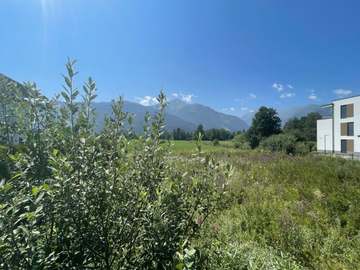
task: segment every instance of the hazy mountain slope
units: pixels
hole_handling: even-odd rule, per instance
[[[211,108],[200,104],[188,104],[180,100],[173,100],[169,102],[167,108],[167,112],[173,115],[175,115],[184,120],[192,123],[196,125],[203,124],[205,129],[216,128],[223,128],[228,129],[232,131],[236,131],[246,129],[248,126],[243,120],[238,117],[218,112]]]
[[[130,113],[134,115],[133,120],[133,125],[135,132],[143,132],[144,120],[145,114],[148,112],[153,115],[157,112],[157,108],[149,106],[150,107],[143,106],[137,103],[130,102],[125,100],[124,105],[124,111]],[[187,131],[191,131],[196,129],[196,125],[188,122],[174,115],[167,113],[165,114],[166,128],[167,130],[172,131],[173,129],[180,128]],[[94,103],[94,107],[96,111],[96,125],[98,130],[102,128],[104,124],[104,117],[111,115],[111,111],[112,111],[110,102],[100,102],[98,103]]]
[[[19,91],[19,92],[22,96],[26,96],[26,90],[23,85],[16,81],[10,78],[5,75],[0,73],[0,91],[7,91],[11,90],[14,91]],[[11,85],[13,86],[15,87],[11,87]],[[14,94],[15,96],[15,93]]]
[[[321,114],[322,115],[328,115],[329,113],[329,109],[321,108],[321,106],[319,105],[314,104],[310,104],[308,105],[290,108],[279,109],[279,115],[283,122],[284,123],[285,123],[290,119],[295,117],[299,117],[306,116],[308,113],[313,112],[317,112]]]
[[[165,119],[166,123],[166,129],[170,131],[176,128],[180,128],[187,131],[194,131],[198,125],[202,123],[205,129],[216,128],[224,128],[232,131],[236,131],[246,129],[248,126],[243,120],[238,117],[218,112],[211,108],[200,104],[188,104],[180,100],[171,100],[166,109]],[[158,110],[156,106],[152,106],[146,107],[136,103],[125,101],[123,110],[134,114],[134,118],[133,125],[136,132],[140,132],[143,130],[144,118],[147,111],[153,114]],[[111,114],[111,102],[100,102],[94,104],[97,116],[96,117],[96,124],[98,131],[104,126],[104,117]],[[26,90],[22,85],[15,81],[4,75],[0,74],[0,89],[8,91],[9,87],[4,87],[13,82],[17,87],[15,87],[26,95]]]

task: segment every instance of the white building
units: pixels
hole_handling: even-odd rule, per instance
[[[330,104],[322,106],[331,108],[332,113],[332,117],[328,119],[322,119],[317,121],[317,147],[318,151],[324,152],[343,153],[360,154],[360,96],[351,97],[337,100],[335,100]]]

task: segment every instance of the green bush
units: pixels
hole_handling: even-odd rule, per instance
[[[213,146],[219,146],[220,144],[218,139],[214,139],[212,142]]]
[[[58,109],[35,89],[35,85],[28,86],[31,97],[21,105],[24,115],[18,116],[29,118],[18,131],[26,147],[26,152],[18,152],[11,156],[14,167],[10,172],[11,179],[2,183],[0,187],[0,269],[175,269],[189,269],[199,264],[197,252],[191,251],[190,245],[208,216],[218,207],[230,168],[206,156],[194,156],[191,164],[197,164],[197,170],[180,169],[176,162],[168,156],[167,144],[161,143],[164,121],[165,96],[159,95],[160,112],[154,116],[147,115],[143,134],[134,142],[130,139],[132,130],[124,128],[129,116],[122,111],[122,101],[113,102],[113,115],[106,120],[105,131],[96,135],[93,126],[94,117],[91,104],[95,96],[96,85],[90,78],[84,87],[84,99],[82,103],[75,102],[79,93],[73,84],[76,73],[73,68],[74,62],[69,60],[65,80],[65,90],[61,93],[64,99],[64,106]],[[47,127],[34,129],[25,126],[30,122],[36,127]]]
[[[260,148],[271,151],[272,152],[283,152],[287,154],[295,154],[296,152],[296,145],[297,141],[295,136],[288,134],[276,134],[278,135],[273,135],[263,140],[260,144]]]
[[[296,142],[295,147],[295,149],[294,154],[303,155],[304,155],[310,152],[310,147],[304,142]]]
[[[249,142],[248,142],[245,134],[237,134],[233,139],[233,143],[235,148],[244,150],[248,150],[250,149],[250,145]]]

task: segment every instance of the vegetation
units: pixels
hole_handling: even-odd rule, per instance
[[[106,119],[105,131],[96,135],[93,130],[93,112],[90,105],[96,96],[96,84],[90,77],[84,86],[84,100],[80,103],[76,100],[80,94],[74,83],[76,73],[73,60],[66,64],[67,74],[64,78],[63,106],[57,107],[58,102],[49,100],[40,93],[35,84],[26,84],[26,96],[15,94],[14,104],[5,104],[14,112],[12,121],[2,114],[2,132],[7,151],[6,165],[9,173],[2,173],[0,188],[0,268],[5,269],[171,269],[189,269],[196,259],[190,246],[201,226],[218,206],[231,171],[230,167],[205,156],[194,156],[192,162],[197,165],[197,171],[180,168],[168,155],[167,145],[160,140],[164,124],[165,96],[159,95],[160,112],[153,116],[147,116],[144,134],[133,141],[128,139],[132,133],[131,128],[125,128],[125,122],[132,122],[128,114],[122,111],[122,100],[113,101],[113,117]],[[1,91],[5,96],[9,91]],[[16,137],[19,142],[14,145]]]
[[[170,132],[165,132],[162,137],[163,139],[176,140],[196,140],[198,139],[200,133],[202,136],[202,140],[211,141],[217,140],[220,141],[230,140],[234,137],[234,133],[228,130],[224,129],[211,129],[205,130],[203,126],[203,125],[200,124],[194,132],[188,132],[179,128],[173,130],[172,134],[168,133]]]
[[[201,254],[203,266],[209,269],[357,269],[360,264],[360,217],[359,213],[360,183],[360,162],[314,156],[291,156],[281,153],[274,153],[255,151],[231,151],[225,150],[212,153],[219,160],[225,160],[231,164],[235,171],[229,184],[226,205],[206,222],[200,236],[194,244]],[[190,161],[186,166],[196,168]]]
[[[253,119],[252,125],[246,133],[235,136],[234,140],[236,148],[242,148],[246,149],[247,145],[249,145],[253,148],[260,147],[262,149],[268,150],[272,152],[283,152],[287,154],[305,154],[315,150],[316,140],[316,123],[318,119],[322,119],[320,113],[310,113],[306,116],[299,118],[290,119],[285,125],[283,129],[281,129],[281,121],[277,114],[276,110],[271,108],[261,107]]]
[[[316,140],[316,121],[322,117],[319,113],[310,113],[306,116],[299,118],[290,119],[281,130],[281,121],[277,114],[276,110],[272,108],[261,107],[255,115],[251,127],[245,132],[233,132],[223,129],[213,129],[205,130],[203,125],[199,125],[194,132],[187,132],[179,128],[175,129],[172,134],[165,132],[162,136],[163,139],[185,141],[196,140],[201,133],[203,141],[213,141],[215,145],[219,141],[232,141],[235,148],[245,150],[251,148],[258,148],[268,150],[272,152],[283,152],[289,154],[305,154],[315,150]]]
[[[268,108],[263,106],[259,110],[255,115],[252,121],[252,125],[247,132],[247,137],[251,147],[253,148],[257,147],[262,140],[272,135],[277,134],[281,132],[281,120],[278,115],[276,111],[272,108]]]
[[[250,145],[247,139],[246,134],[242,133],[238,133],[240,134],[235,135],[233,139],[234,147],[238,149],[243,149],[245,150],[250,149]]]
[[[299,118],[294,118],[289,120],[285,125],[283,129],[285,133],[288,133],[293,135],[296,136],[297,140],[300,141],[316,141],[316,124],[317,120],[321,119],[321,115],[318,113],[313,112],[315,113],[310,113],[306,116]]]
[[[80,93],[75,84],[76,74],[74,61],[69,61],[60,100],[50,100],[41,94],[34,83],[27,83],[20,87],[11,83],[0,89],[1,100],[0,107],[0,269],[236,269],[357,269],[360,263],[360,162],[309,155],[315,115],[291,121],[281,132],[275,109],[262,108],[255,118],[250,132],[232,134],[233,139],[225,141],[213,136],[210,141],[190,140],[165,141],[164,120],[165,96],[161,93],[158,98],[160,110],[156,115],[147,115],[143,133],[135,135],[131,127],[131,115],[123,111],[121,99],[113,102],[113,114],[105,120],[105,129],[99,133],[94,132],[95,113],[91,106],[97,91],[95,82],[90,77],[83,86],[83,100],[79,100]],[[199,127],[198,138],[217,133]],[[252,135],[257,136],[258,149],[250,149]],[[302,130],[305,136],[297,136],[297,130]],[[264,120],[271,118],[273,127]]]
[[[276,134],[278,135],[273,135],[265,139],[260,143],[260,147],[264,149],[270,150],[272,152],[283,152],[287,154],[295,154],[296,152],[296,137],[290,134]]]

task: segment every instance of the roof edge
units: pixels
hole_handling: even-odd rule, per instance
[[[330,104],[325,104],[320,106],[320,108],[328,108],[333,106],[333,103],[328,103]]]
[[[336,99],[332,100],[332,102],[337,101],[348,99],[358,97],[360,97],[360,95],[355,95],[353,96],[352,96],[341,98]]]

